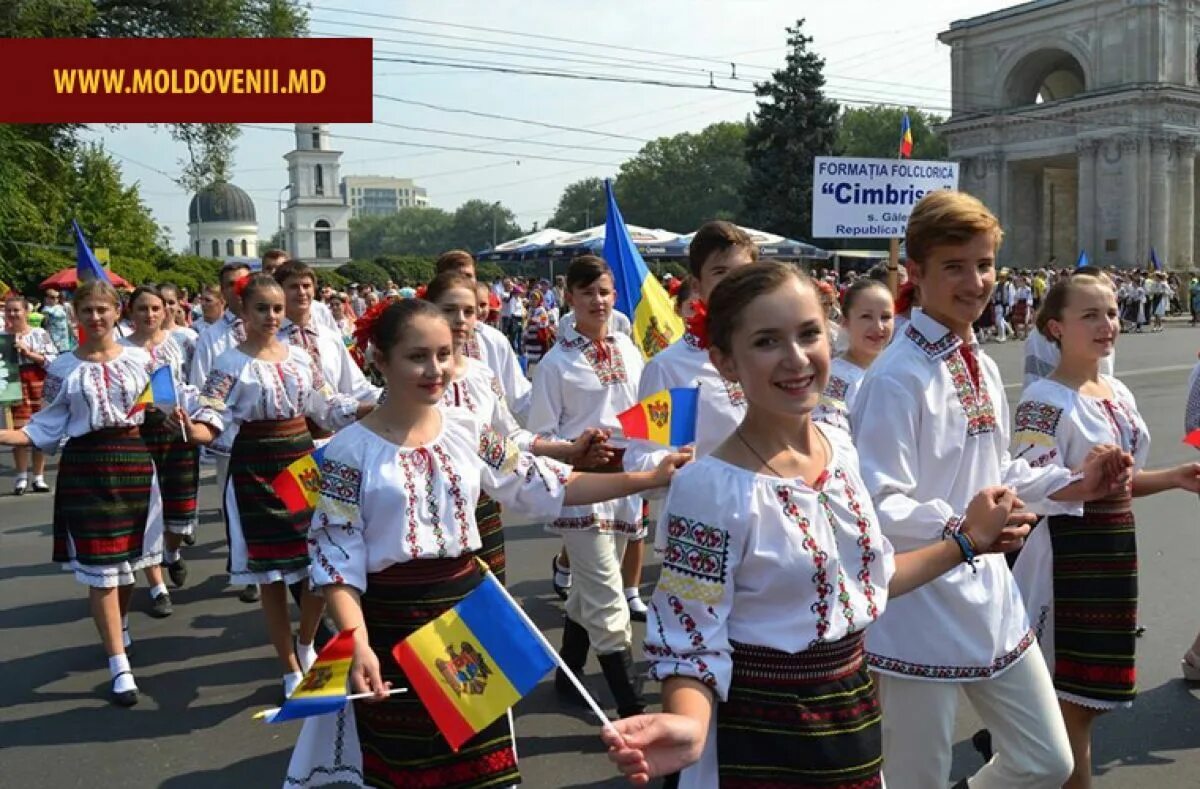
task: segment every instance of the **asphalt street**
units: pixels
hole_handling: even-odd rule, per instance
[[[176,614],[165,620],[150,619],[144,584],[134,597],[131,658],[142,693],[142,703],[128,711],[106,701],[109,677],[82,588],[50,562],[51,495],[11,496],[11,455],[0,456],[0,787],[113,787],[177,789],[280,786],[299,724],[266,725],[251,718],[252,711],[276,704],[280,676],[266,641],[259,607],[240,603],[224,576],[225,547],[210,466],[202,490],[203,517],[197,545],[186,553],[191,572],[187,587],[172,592]],[[1095,757],[1098,788],[1169,789],[1200,786],[1200,695],[1180,679],[1178,662],[1198,629],[1200,504],[1191,494],[1169,493],[1137,501],[1141,570],[1141,622],[1148,630],[1138,646],[1140,696],[1133,709],[1105,716],[1097,726]],[[595,721],[582,712],[561,707],[547,681],[516,707],[519,757],[526,787],[614,787],[622,785],[606,761]],[[1180,442],[1187,380],[1200,348],[1200,330],[1176,324],[1163,334],[1122,336],[1117,350],[1117,371],[1135,394],[1153,435],[1151,468],[1200,458]],[[547,571],[558,541],[537,524],[506,523],[510,588],[554,644],[560,638],[561,606],[550,587]],[[972,772],[981,762],[966,741],[979,722],[965,703],[959,717],[954,778]],[[1021,356],[1019,343],[987,346],[1008,382],[1010,403],[1019,397]],[[585,680],[604,705],[610,701],[593,657]],[[657,572],[657,560],[648,558],[645,595],[649,595]]]

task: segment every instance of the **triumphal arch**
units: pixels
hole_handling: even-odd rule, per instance
[[[952,49],[952,114],[940,131],[948,141],[952,158],[961,162],[961,187],[983,199],[1000,217],[1007,232],[1000,262],[1025,269],[1043,265],[1054,255],[1064,266],[1072,264],[1081,249],[1097,264],[1146,267],[1152,246],[1167,269],[1192,269],[1198,246],[1195,164],[1200,127],[1200,0],[1038,0],[954,23],[938,38]]]

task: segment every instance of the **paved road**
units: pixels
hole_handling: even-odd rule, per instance
[[[190,585],[174,593],[176,614],[165,621],[147,617],[145,588],[139,589],[130,623],[135,641],[131,656],[143,694],[140,706],[128,711],[105,702],[108,674],[81,588],[50,563],[50,496],[0,497],[0,787],[159,787],[163,789],[279,786],[298,724],[267,726],[251,720],[250,711],[275,703],[279,674],[265,642],[259,609],[240,603],[224,583],[224,542],[210,474],[201,494],[204,513],[198,545],[189,552]],[[1178,659],[1200,625],[1195,609],[1200,548],[1197,500],[1173,492],[1137,502],[1142,564],[1142,623],[1149,628],[1138,653],[1142,695],[1133,709],[1108,716],[1098,724],[1095,760],[1101,789],[1170,789],[1200,786],[1200,698],[1178,678]],[[520,756],[527,787],[618,787],[599,744],[596,725],[584,715],[562,710],[545,682],[516,708]],[[1133,335],[1120,340],[1117,369],[1134,391],[1155,438],[1150,462],[1154,467],[1194,457],[1195,453],[1179,443],[1187,377],[1200,346],[1200,330],[1176,327],[1161,335]],[[535,525],[514,525],[508,529],[510,587],[554,643],[558,643],[561,610],[545,576],[556,541]],[[978,726],[973,714],[964,706],[956,750],[955,777],[976,768],[978,759],[963,740]],[[990,346],[1008,382],[1020,381],[1019,346],[1013,343]],[[10,490],[11,457],[0,454],[0,491]],[[601,699],[608,698],[593,659],[587,681]],[[646,574],[650,584],[657,570],[654,562]]]

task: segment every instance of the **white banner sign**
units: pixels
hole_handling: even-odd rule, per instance
[[[951,162],[837,157],[816,157],[814,167],[812,213],[814,238],[899,238],[904,236],[909,214],[916,203],[929,191],[957,189],[959,165]]]

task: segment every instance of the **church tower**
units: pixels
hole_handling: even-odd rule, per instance
[[[345,204],[339,189],[339,161],[342,152],[331,149],[327,124],[295,124],[296,148],[284,156],[288,163],[290,195],[285,212],[285,235],[287,251],[293,258],[318,266],[335,266],[350,260],[348,224],[352,209]]]

